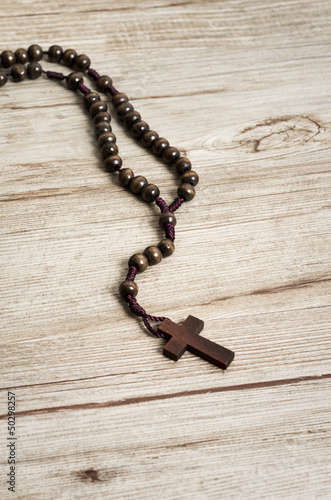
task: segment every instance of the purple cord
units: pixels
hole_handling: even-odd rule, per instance
[[[146,312],[139,304],[135,298],[130,295],[125,298],[129,305],[130,309],[136,316],[141,317],[142,317],[144,323],[147,329],[155,336],[165,338],[164,334],[153,328],[149,322],[149,321],[156,322],[161,322],[165,319],[167,318],[163,317],[160,317],[149,315]]]

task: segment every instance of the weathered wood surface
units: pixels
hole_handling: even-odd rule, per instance
[[[125,275],[128,256],[159,240],[158,212],[122,190],[115,178],[103,172],[89,118],[80,105],[80,96],[44,79],[18,84],[9,83],[0,91],[1,209],[1,498],[40,499],[154,499],[282,498],[330,499],[330,358],[331,304],[330,225],[331,204],[330,161],[331,129],[330,1],[313,1],[145,1],[51,2],[2,0],[0,16],[1,50],[39,43],[44,49],[55,42],[90,55],[94,69],[113,77],[115,86],[127,93],[148,123],[188,155],[201,178],[196,198],[178,211],[175,254],[138,277],[139,300],[149,313],[166,316],[179,323],[191,314],[205,320],[204,336],[237,352],[234,362],[225,372],[187,352],[177,363],[162,356],[164,342],[149,336],[118,298],[118,285]],[[160,186],[164,199],[173,199],[178,183],[174,174],[137,145],[114,120],[114,128],[124,163]],[[14,391],[17,399],[17,494],[7,492],[7,390]],[[44,68],[56,67],[45,61]]]

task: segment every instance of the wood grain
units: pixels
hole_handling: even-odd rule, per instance
[[[204,336],[235,351],[237,356],[225,373],[188,352],[178,364],[162,356],[164,341],[149,336],[118,296],[118,284],[125,278],[128,257],[161,240],[157,208],[142,202],[120,186],[115,177],[104,172],[89,117],[78,94],[44,79],[7,84],[0,92],[1,210],[1,310],[0,497],[29,500],[90,498],[135,499],[217,499],[221,496],[237,499],[330,499],[330,459],[331,203],[330,160],[331,130],[330,1],[263,2],[259,0],[191,1],[106,2],[25,0],[15,3],[3,0],[0,15],[2,50],[38,43],[45,49],[55,43],[89,55],[98,73],[111,75],[115,86],[126,93],[149,125],[189,157],[200,178],[195,199],[178,209],[175,254],[138,276],[139,300],[147,312],[181,323],[190,314],[205,320]],[[174,198],[179,183],[175,173],[132,140],[115,118],[113,128],[124,164],[158,185],[166,202]],[[17,399],[17,494],[7,492],[7,390],[15,392]],[[45,69],[61,67],[44,62]]]

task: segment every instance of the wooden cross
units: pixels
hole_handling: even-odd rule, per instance
[[[199,335],[204,326],[204,321],[190,315],[180,326],[168,319],[164,319],[157,329],[164,334],[168,340],[163,349],[163,354],[173,360],[177,361],[184,353],[187,350],[198,356],[223,369],[227,368],[234,358],[234,352],[219,345]]]

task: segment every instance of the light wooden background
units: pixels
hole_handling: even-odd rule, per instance
[[[153,128],[188,155],[201,178],[196,198],[178,211],[175,255],[138,277],[139,299],[148,312],[182,322],[189,313],[205,320],[204,335],[236,351],[235,361],[225,372],[188,353],[177,363],[162,357],[162,341],[150,336],[117,296],[118,285],[125,275],[128,256],[160,240],[157,208],[146,205],[122,189],[114,177],[103,172],[90,120],[79,95],[45,79],[5,85],[0,91],[1,197],[1,458],[0,497],[26,499],[263,499],[331,499],[330,471],[330,332],[331,328],[330,203],[331,88],[330,1],[273,0],[179,1],[79,1],[2,0],[0,16],[1,50],[41,44],[44,49],[55,43],[90,55],[94,69],[112,76],[115,86],[129,95],[134,105]],[[114,120],[114,129],[124,164],[158,184],[166,201],[173,200],[179,183],[173,172],[136,144]],[[7,390],[17,393],[18,470],[16,495],[6,491]],[[56,68],[45,60],[44,69]]]

